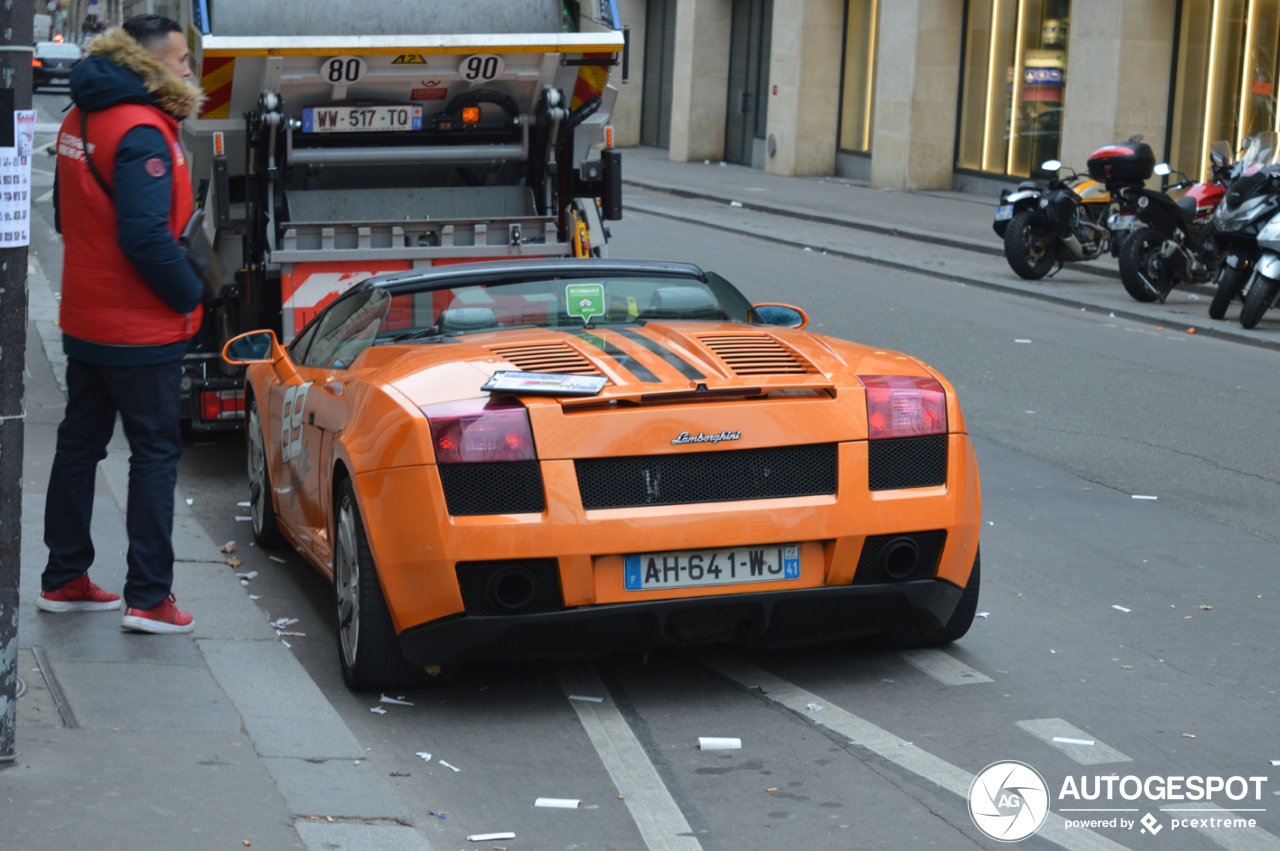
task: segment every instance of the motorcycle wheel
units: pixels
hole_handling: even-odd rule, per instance
[[[1135,300],[1141,302],[1157,301],[1157,296],[1149,291],[1144,282],[1141,271],[1146,265],[1150,253],[1159,249],[1163,241],[1158,232],[1151,228],[1140,228],[1132,232],[1124,241],[1119,258],[1119,265],[1122,283],[1126,291]]]
[[[1249,276],[1251,270],[1241,261],[1241,265],[1234,269],[1224,263],[1218,281],[1217,288],[1209,308],[1209,316],[1213,319],[1222,319],[1233,300],[1238,296]]]
[[[1017,214],[1010,220],[1004,236],[1005,256],[1012,270],[1023,279],[1036,280],[1043,278],[1052,268],[1056,260],[1056,240],[1045,229],[1036,226],[1033,220],[1034,214],[1030,211],[1024,211]]]
[[[1280,289],[1280,281],[1260,276],[1254,282],[1249,292],[1245,298],[1240,317],[1240,324],[1247,329],[1251,329],[1256,326],[1276,298],[1277,293]]]

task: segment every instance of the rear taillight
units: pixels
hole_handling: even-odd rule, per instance
[[[32,67],[42,67],[43,63],[41,59],[33,57],[32,62]]]
[[[524,407],[514,398],[497,396],[424,406],[420,409],[428,417],[437,464],[534,460],[536,456],[528,415]]]
[[[199,401],[202,421],[213,421],[241,419],[244,415],[244,390],[210,390],[200,392]]]
[[[925,376],[863,375],[858,377],[866,389],[869,440],[942,434],[947,431],[945,390],[935,378]]]

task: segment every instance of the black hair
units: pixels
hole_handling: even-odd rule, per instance
[[[145,49],[149,50],[162,40],[167,40],[170,33],[182,33],[181,27],[176,21],[163,16],[152,14],[143,14],[129,17],[121,25],[126,32]]]

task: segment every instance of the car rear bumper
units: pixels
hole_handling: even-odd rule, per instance
[[[613,604],[526,615],[488,616],[454,615],[413,627],[399,634],[402,652],[413,663],[423,665],[487,658],[578,658],[647,650],[656,646],[719,641],[774,647],[877,634],[892,630],[945,625],[959,601],[963,590],[944,580],[921,580],[891,584],[859,585]]]

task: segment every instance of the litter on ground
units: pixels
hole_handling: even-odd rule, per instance
[[[237,573],[237,577],[242,579],[249,580],[255,579],[258,575],[258,571],[250,571],[246,573]]]
[[[540,798],[539,798],[535,800],[535,807],[557,808],[576,809],[580,803],[579,799]]]
[[[247,515],[235,515],[235,521],[240,522],[251,522],[253,518]]]
[[[236,541],[229,541],[218,548],[220,552],[228,554],[234,552],[236,548]]]
[[[380,697],[380,702],[390,704],[406,706],[415,706],[412,702],[405,701],[401,699],[396,699],[388,697],[385,694]]]
[[[248,598],[252,600],[256,600],[260,599],[260,595],[256,595],[250,594]]]
[[[250,507],[251,503],[247,501],[243,501],[245,502],[239,502],[237,503],[237,507]]]
[[[186,498],[186,504],[189,506],[193,505],[195,499],[191,498]]]
[[[382,715],[386,715],[386,709],[381,706],[375,706],[370,709],[371,712],[376,713]]]
[[[731,207],[739,208],[743,207],[742,202],[736,201],[731,201],[730,204]]]
[[[1113,604],[1112,608],[1126,613],[1130,613],[1131,609],[1117,604]]]
[[[824,707],[815,703],[807,703],[807,709],[811,711],[823,711]]]
[[[1158,496],[1150,495],[1132,495],[1132,499],[1139,500],[1149,500],[1154,501],[1158,499]]]
[[[1032,341],[1029,339],[1015,339],[1014,342],[1018,344],[1031,344]]]
[[[455,773],[460,772],[459,768],[443,760],[439,760],[439,763],[443,766],[455,772]],[[497,837],[500,838],[505,838],[503,837]]]
[[[281,642],[282,642],[286,648],[291,648],[291,644],[288,641],[281,638]]]
[[[286,560],[278,556],[270,555],[269,559],[278,563],[284,564],[287,563]]]
[[[989,612],[980,612],[976,613],[975,617],[977,617],[985,619],[989,618],[990,614]]]
[[[515,839],[515,832],[497,832],[499,833],[479,834],[468,835],[467,840],[472,842],[479,841],[484,841],[506,839]]]
[[[573,700],[587,702],[602,703],[604,698],[600,697],[577,695],[569,695],[568,699]]]
[[[425,761],[430,762],[432,757],[432,754],[428,752],[416,752],[415,755],[421,758]]]
[[[1074,738],[1054,736],[1051,740],[1056,743],[1071,744],[1075,745],[1092,746],[1095,744],[1095,740],[1087,740]]]
[[[1188,738],[1196,738],[1196,735],[1192,734],[1185,734],[1185,733],[1181,736]]]
[[[741,749],[742,745],[740,738],[708,737],[699,737],[699,746],[702,751],[717,750]]]

